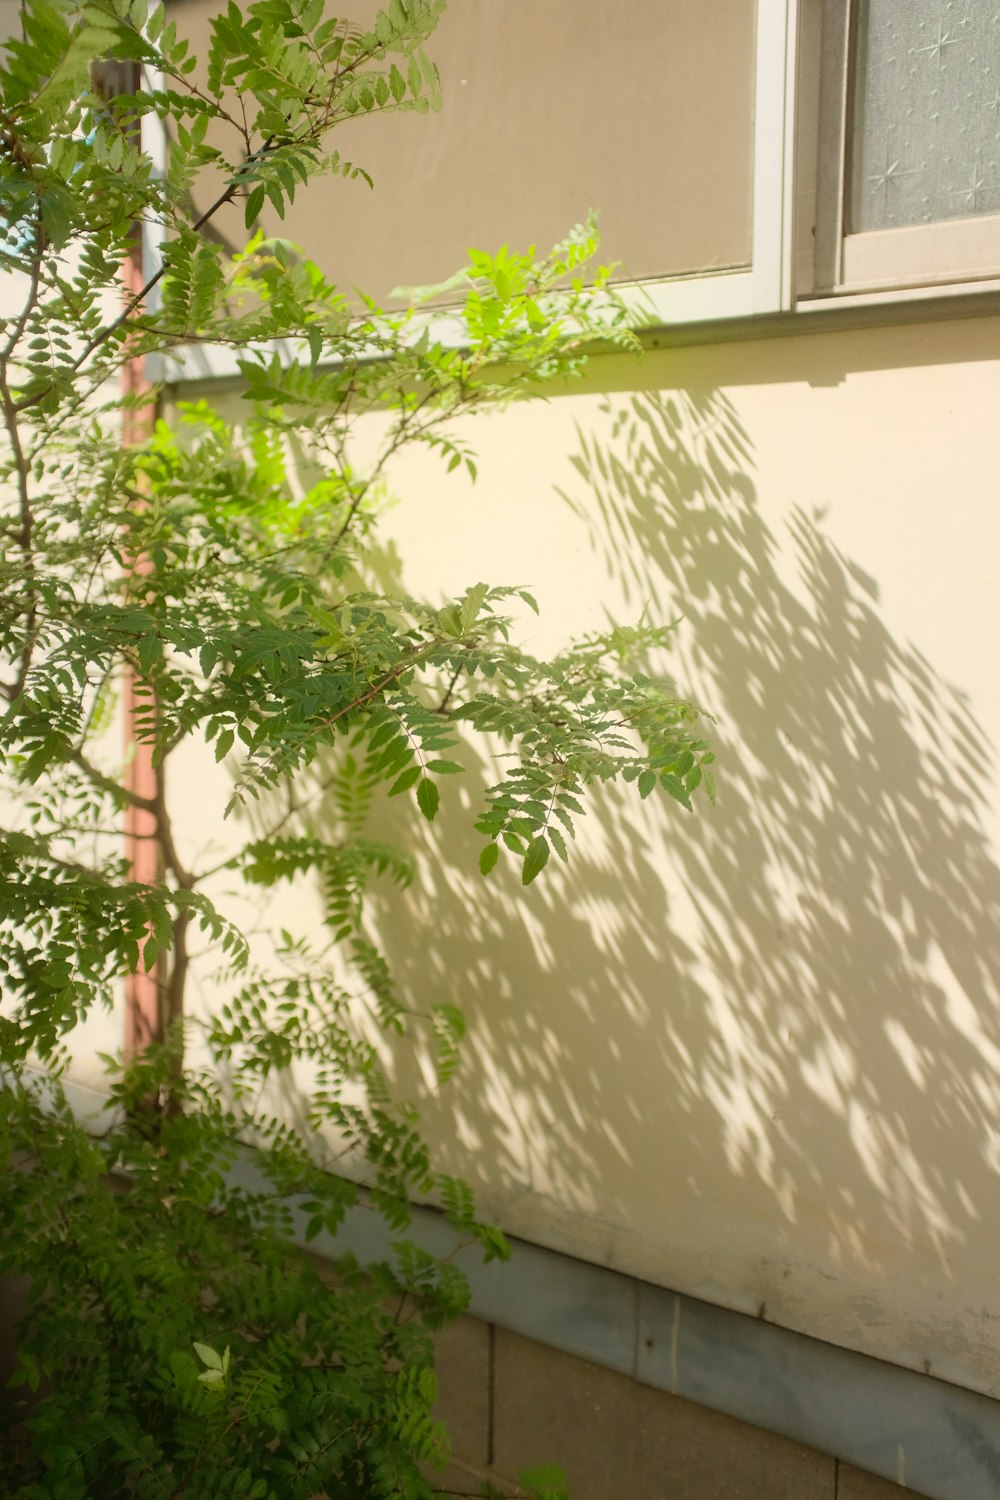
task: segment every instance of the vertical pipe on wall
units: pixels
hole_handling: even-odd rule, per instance
[[[136,728],[138,711],[148,708],[149,684],[143,684],[131,668],[126,667],[123,689],[123,704],[126,768],[124,781],[129,792],[151,804],[158,800],[159,773],[153,759],[153,745],[137,737]],[[136,972],[126,977],[125,990],[126,1009],[124,1043],[126,1055],[132,1057],[163,1034],[160,993],[163,976],[159,959],[145,972],[141,958]],[[125,851],[131,879],[142,884],[156,884],[161,877],[161,860],[156,817],[151,807],[128,803],[125,814]],[[122,370],[122,391],[128,402],[123,415],[123,442],[127,445],[143,442],[150,433],[155,416],[155,394],[148,379],[142,354],[133,354],[126,361]],[[122,268],[123,295],[128,305],[140,297],[147,280],[144,225],[137,223]],[[126,90],[136,93],[141,86],[140,66],[131,63],[127,68]],[[131,559],[130,572],[133,576],[151,572],[151,559],[141,556]]]

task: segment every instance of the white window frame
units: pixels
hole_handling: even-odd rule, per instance
[[[978,216],[884,230],[846,233],[845,208],[851,121],[851,57],[859,0],[822,0],[815,198],[815,248],[810,283],[800,288],[800,297],[837,301],[868,293],[925,295],[931,290],[994,290],[1000,283],[1000,215]]]
[[[755,65],[752,173],[752,241],[749,267],[737,270],[668,278],[642,283],[635,291],[637,305],[649,309],[655,321],[666,325],[717,321],[788,310],[792,307],[791,241],[798,0],[756,0]]]
[[[755,29],[751,255],[749,267],[642,281],[622,291],[646,326],[710,323],[790,310],[793,296],[791,253],[794,97],[796,82],[796,22],[799,0],[757,0]],[[150,372],[153,377],[175,383],[236,377],[236,354],[226,347],[198,344],[176,350],[161,367],[158,360]],[[159,163],[165,159],[166,145],[162,126],[146,117],[143,122],[145,147]],[[161,262],[161,240],[153,229],[144,239],[146,278],[155,273]],[[293,359],[294,349],[276,351]]]

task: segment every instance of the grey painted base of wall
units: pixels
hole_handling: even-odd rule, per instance
[[[455,1445],[453,1463],[443,1475],[430,1476],[448,1492],[476,1495],[484,1478],[513,1495],[518,1474],[531,1464],[559,1462],[566,1472],[571,1500],[891,1500],[902,1493],[897,1486],[809,1448],[640,1383],[635,1380],[469,1317],[444,1331],[438,1341],[439,1409]]]
[[[996,1500],[1000,1493],[1000,1401],[629,1277],[535,1245],[513,1241],[512,1264],[484,1264],[473,1246],[455,1254],[454,1233],[439,1213],[417,1207],[409,1235],[430,1250],[454,1256],[470,1280],[472,1315],[503,1338],[510,1333],[629,1380],[628,1385],[679,1398],[828,1457],[836,1475],[858,1469],[933,1500]],[[306,1214],[299,1215],[303,1247],[326,1259],[352,1252],[365,1262],[390,1257],[392,1235],[376,1212],[360,1207],[351,1212],[335,1240],[323,1234],[305,1247]],[[70,1093],[81,1115],[93,1119],[103,1097],[76,1085]],[[256,1184],[251,1152],[233,1171],[249,1188]],[[836,1488],[826,1500],[869,1500],[868,1494],[842,1492]],[[617,1487],[598,1500],[643,1500]],[[768,1490],[744,1500],[777,1500],[778,1491]],[[684,1492],[662,1491],[677,1500]]]
[[[935,1500],[996,1500],[1000,1492],[1000,1403],[941,1381],[522,1242],[514,1242],[512,1263],[483,1265],[471,1249],[458,1257],[472,1285],[470,1312],[484,1323],[537,1342],[652,1389],[717,1412],[858,1469]],[[390,1234],[376,1213],[355,1209],[335,1245],[313,1241],[311,1251],[332,1254],[352,1250],[359,1258],[380,1259],[390,1253]],[[437,1213],[417,1209],[412,1235],[431,1250],[452,1250],[453,1233]],[[610,1492],[601,1500],[639,1500],[628,1489]]]

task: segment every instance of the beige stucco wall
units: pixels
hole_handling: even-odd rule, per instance
[[[1000,861],[996,748],[1000,740],[1000,524],[997,505],[1000,318],[740,342],[595,361],[586,385],[473,426],[481,477],[474,490],[424,456],[397,464],[393,482],[405,501],[387,521],[409,589],[452,594],[478,578],[533,585],[544,617],[525,621],[525,639],[541,650],[608,617],[683,615],[670,670],[718,716],[720,804],[689,819],[674,808],[608,795],[594,801],[572,870],[551,869],[525,894],[509,869],[482,883],[474,872],[478,846],[456,784],[434,831],[454,858],[384,905],[381,935],[416,999],[459,1001],[468,1013],[471,1034],[457,1079],[423,1104],[440,1163],[476,1181],[485,1205],[512,1232],[698,1296],[997,1394],[1000,1207]],[[189,848],[222,844],[215,780],[192,763],[170,767],[182,790]],[[748,155],[718,201],[734,205],[732,257],[705,244],[652,266],[636,251],[633,270],[690,268],[745,255]],[[679,153],[670,190],[637,184],[647,210],[668,202],[679,232],[711,230],[676,207],[718,179]],[[421,1079],[403,1055],[394,1063],[401,1087],[420,1089]],[[94,1021],[102,1049],[113,1050],[118,1017]],[[745,92],[732,114],[745,137]],[[81,1050],[81,1077],[98,1077]]]
[[[457,1079],[423,1105],[440,1163],[475,1180],[487,1209],[515,1233],[698,1296],[994,1393],[999,1388],[997,1239],[1000,1228],[1000,894],[995,747],[1000,740],[997,365],[1000,318],[721,344],[594,361],[587,382],[548,401],[473,423],[481,476],[475,489],[422,456],[397,466],[393,483],[404,501],[386,520],[410,589],[454,593],[478,578],[533,584],[544,616],[525,620],[524,639],[541,650],[607,617],[682,616],[670,670],[718,716],[720,805],[688,818],[673,808],[611,795],[595,798],[570,872],[554,866],[525,894],[502,868],[485,884],[474,873],[479,843],[454,782],[435,830],[457,860],[384,906],[381,932],[398,971],[417,999],[459,1001],[471,1033]],[[170,773],[183,802],[189,849],[221,848],[224,773],[172,761]],[[98,1017],[94,1046],[113,1051],[119,1018]],[[294,892],[268,915],[294,921],[302,902]],[[101,1069],[80,1050],[79,1077],[96,1084]],[[401,1056],[400,1088],[421,1083]]]
[[[672,806],[597,796],[570,872],[552,868],[524,895],[510,869],[484,883],[473,873],[479,844],[454,784],[434,832],[454,858],[385,906],[381,931],[396,968],[417,999],[461,1002],[472,1031],[457,1079],[423,1106],[441,1164],[471,1177],[509,1231],[597,1262],[993,1393],[999,1388],[997,1243],[1000,1230],[1000,914],[995,747],[1000,738],[997,363],[1000,319],[801,336],[595,360],[585,387],[474,424],[481,478],[474,490],[422,457],[398,465],[393,481],[405,501],[387,521],[410,589],[453,593],[478,578],[534,585],[544,617],[525,621],[525,639],[540,650],[607,617],[682,616],[670,670],[718,716],[720,805],[688,818]],[[400,1087],[420,1087],[412,1065],[398,1059]],[[208,814],[192,799],[192,827],[204,838]]]
[[[99,1088],[104,1080],[104,1069],[97,1056],[99,1052],[114,1053],[120,1048],[124,1023],[124,1005],[120,997],[109,1009],[95,1008],[75,1032],[76,1074],[78,1082]],[[23,309],[29,290],[28,277],[8,272],[0,275],[0,317],[16,317]],[[102,762],[112,767],[121,763],[124,736],[121,726],[117,724],[110,728],[98,746],[91,749]],[[20,800],[5,799],[0,806],[0,820],[9,828],[22,828],[28,825],[29,812]],[[12,29],[13,22],[8,10],[8,0],[0,0],[0,38]],[[76,1100],[82,1112],[90,1114],[100,1108],[100,1100],[81,1093]],[[105,298],[106,312],[114,314],[114,298],[110,295]],[[5,447],[7,439],[4,431],[2,440]],[[5,999],[0,995],[0,1006]]]

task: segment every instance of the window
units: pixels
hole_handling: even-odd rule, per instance
[[[377,116],[339,126],[334,143],[345,158],[368,169],[377,184],[374,194],[361,182],[326,182],[300,194],[283,225],[264,208],[264,227],[313,247],[328,274],[345,286],[359,284],[379,299],[395,285],[437,282],[463,263],[468,246],[551,245],[592,208],[600,208],[603,252],[623,264],[623,275],[641,280],[746,270],[751,264],[752,232],[755,0],[586,0],[453,0],[427,48],[443,74],[443,109],[438,116]],[[199,57],[207,52],[208,25],[225,0],[168,0],[168,11]],[[345,0],[342,10],[360,22],[369,22],[381,0]],[[232,238],[242,234],[242,216],[233,210]]]
[[[879,303],[888,293],[918,301],[943,289],[1000,292],[1000,0],[669,0],[635,0],[623,11],[620,1],[454,0],[432,47],[446,80],[446,108],[433,120],[375,119],[341,129],[338,146],[374,171],[377,193],[349,183],[334,201],[328,187],[300,195],[280,231],[322,250],[334,279],[384,291],[394,283],[434,281],[474,243],[549,241],[588,206],[602,206],[605,248],[640,285],[626,291],[650,325],[706,324],[798,310],[817,313],[837,302]],[[209,18],[226,0],[166,0],[172,17],[203,55]],[[193,346],[178,364],[182,379],[233,373],[226,351]],[[363,18],[380,0],[350,0],[348,11]],[[242,237],[242,214],[232,210],[230,238]]]
[[[442,69],[447,94],[440,118],[375,118],[339,129],[337,148],[373,172],[376,194],[349,182],[356,201],[333,200],[327,187],[300,194],[281,226],[264,215],[265,226],[321,250],[326,271],[343,285],[358,282],[373,290],[434,280],[461,261],[469,243],[550,242],[590,206],[602,208],[603,251],[636,281],[624,287],[639,319],[655,327],[737,320],[792,308],[792,201],[797,31],[800,6],[819,0],[617,0],[453,0],[430,49]],[[179,381],[233,376],[236,369],[228,349],[197,343],[175,353],[156,377]],[[204,57],[210,17],[226,0],[166,0],[168,16]],[[215,225],[235,243],[244,233],[238,206]],[[361,20],[380,0],[345,0],[344,11]],[[156,122],[151,119],[149,148],[161,160],[167,144],[151,142]],[[159,265],[157,244],[150,243],[148,270]]]
[[[981,280],[1000,275],[1000,0],[822,0],[818,44],[818,87],[810,90],[808,57],[803,60],[804,103],[814,93],[817,137],[814,257],[799,243],[800,291],[819,295]]]

